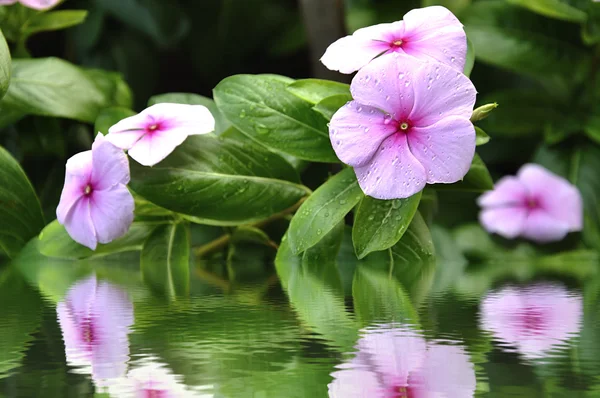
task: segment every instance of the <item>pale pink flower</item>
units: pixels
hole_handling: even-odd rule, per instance
[[[358,72],[351,83],[351,92],[354,99],[338,110],[331,119],[329,132],[333,148],[341,161],[354,167],[361,188],[367,195],[380,199],[406,198],[422,190],[427,183],[453,183],[462,179],[469,170],[475,151],[475,130],[469,119],[472,113],[476,94],[475,87],[465,75],[443,64],[423,62],[408,56],[395,53],[379,57]],[[402,62],[395,61],[401,58]]]
[[[379,55],[392,52],[409,55],[427,61],[434,61],[443,63],[462,73],[465,64],[467,51],[467,39],[462,24],[449,10],[441,6],[431,6],[412,10],[405,15],[402,21],[377,25],[360,29],[353,34],[340,39],[330,45],[321,59],[322,63],[329,69],[338,71],[342,73],[353,73],[366,65]],[[402,57],[397,61],[405,61]]]
[[[139,163],[146,166],[153,166],[165,158],[190,135],[205,134],[214,131],[215,121],[209,110],[201,105],[194,105],[163,103],[159,103],[148,108],[138,114],[122,120],[110,128],[106,139],[120,148],[128,150],[128,154]]]
[[[95,382],[124,376],[129,358],[129,346],[128,335],[134,320],[132,303],[125,292],[111,283],[100,281],[94,275],[86,279],[78,282],[70,288],[65,298],[57,304],[57,313],[64,341],[66,358],[69,365],[90,373]]]
[[[415,332],[405,328],[397,328],[385,325],[366,329],[357,344],[358,351],[353,359],[336,367],[341,370],[332,373],[333,380],[329,385],[329,396],[333,398],[393,398],[404,397],[416,398],[437,397],[460,398],[472,397],[476,386],[474,367],[462,347],[455,345],[445,345],[427,341]]]
[[[496,183],[494,190],[486,193],[478,199],[478,203],[483,209],[480,215],[480,221],[486,230],[492,233],[496,233],[506,238],[513,239],[520,236],[540,243],[561,240],[570,232],[582,230],[583,224],[583,208],[581,195],[577,189],[566,180],[535,164],[526,164],[519,171],[516,177],[508,176],[501,179]]]
[[[49,9],[57,5],[61,0],[0,0],[0,5],[10,5],[14,4],[18,2],[24,6],[30,8],[38,10],[44,10]]]
[[[507,287],[495,292],[490,292],[482,302],[480,320],[482,328],[491,332],[495,338],[503,347],[507,351],[517,351],[525,357],[531,359],[544,357],[552,350],[564,346],[566,341],[577,335],[581,325],[582,317],[582,297],[578,294],[569,293],[563,286],[550,284],[539,284],[526,287]]]
[[[75,155],[67,161],[65,181],[57,211],[58,222],[64,225],[70,236],[77,242],[94,250],[98,243],[107,243],[125,234],[133,221],[134,201],[126,186],[130,177],[128,160],[124,152],[106,140],[102,134],[98,134],[90,150]]]

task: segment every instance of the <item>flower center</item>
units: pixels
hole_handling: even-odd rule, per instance
[[[396,40],[392,42],[393,46],[397,47],[401,47],[403,43],[403,40],[399,39],[397,40]]]
[[[157,130],[159,126],[157,125],[159,124],[153,124],[149,126],[148,129],[149,131],[153,131]]]
[[[530,198],[526,200],[526,205],[528,209],[535,209],[539,207],[539,205],[538,201],[534,198]]]
[[[90,184],[86,185],[86,186],[84,190],[84,195],[86,195],[87,196],[91,194],[93,190]]]
[[[399,127],[400,127],[400,130],[406,132],[409,128],[409,124],[406,122],[402,122]]]

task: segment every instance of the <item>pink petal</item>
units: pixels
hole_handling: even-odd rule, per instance
[[[69,212],[73,206],[84,194],[85,188],[89,182],[90,178],[89,174],[85,173],[79,174],[71,174],[69,171],[69,163],[67,163],[67,170],[65,174],[65,181],[56,213],[58,222],[64,225],[66,219]],[[91,167],[91,151],[87,151],[76,155],[68,161],[70,162],[74,157],[83,158],[88,158]]]
[[[90,312],[95,299],[95,295],[97,286],[96,274],[93,274],[85,279],[83,279],[78,281],[70,287],[65,298],[66,303],[73,313],[79,318],[90,316]]]
[[[119,184],[105,190],[94,190],[91,196],[91,207],[90,212],[98,242],[103,243],[107,243],[120,237],[127,232],[133,220],[134,202],[132,195],[124,185]]]
[[[342,162],[355,167],[364,165],[371,160],[374,154],[378,149],[383,141],[397,130],[397,125],[394,123],[390,123],[390,118],[376,108],[361,105],[355,101],[351,101],[336,112],[333,116],[330,123],[330,138],[335,152]]]
[[[378,380],[377,374],[365,369],[347,369],[338,371],[332,373],[333,381],[328,385],[329,397],[334,398],[362,398],[366,397],[379,398],[384,398],[383,389]]]
[[[521,235],[525,238],[530,239],[539,243],[544,243],[561,240],[566,236],[569,231],[569,225],[565,222],[558,220],[544,210],[542,209],[531,209],[526,219]]]
[[[107,140],[100,132],[92,146],[93,163],[92,182],[94,190],[100,190],[107,189],[117,184],[127,184],[130,178],[128,158],[126,154],[119,148]]]
[[[567,224],[569,231],[578,231],[582,229],[583,225],[583,206],[580,192],[571,184],[565,179],[550,172],[541,166],[534,164],[526,164],[519,171],[517,177],[528,189],[531,195],[547,213],[561,224]]]
[[[437,63],[423,63],[415,72],[413,77],[414,101],[414,106],[409,118],[414,126],[423,127],[429,126],[448,116],[459,116],[467,119],[471,117],[476,98],[476,89],[470,80],[463,74],[446,65]]]
[[[369,163],[360,167],[355,167],[355,171],[360,186],[364,193],[378,199],[393,199],[410,197],[424,188],[427,176],[425,170],[418,160],[410,153],[406,134],[394,134],[383,141],[379,149]]]
[[[122,149],[129,149],[140,139],[147,133],[146,128],[152,125],[153,121],[149,115],[142,112],[142,113],[126,118],[109,128],[106,139],[114,145]]]
[[[404,29],[403,22],[399,22],[392,24],[382,24],[364,28],[357,30],[354,34],[340,39],[330,45],[320,60],[328,69],[338,71],[342,73],[349,74],[359,70],[380,54],[390,50],[390,46],[389,37],[392,32],[402,32]]]
[[[474,367],[465,351],[460,347],[454,346],[435,344],[430,345],[425,358],[421,367],[413,372],[410,377],[409,383],[415,390],[415,396],[420,397],[438,397],[467,398],[472,398],[476,388],[476,380]]]
[[[19,0],[0,0],[0,5],[10,5],[14,4]]]
[[[152,166],[158,163],[164,159],[178,146],[184,142],[188,135],[183,130],[175,130],[173,131],[157,131],[146,135],[133,146],[128,152],[129,155],[139,163],[145,166]]]
[[[58,4],[61,0],[20,0],[21,3],[25,6],[34,9],[39,10],[43,10],[51,8]]]
[[[415,9],[407,13],[403,19],[405,23],[404,43],[401,48],[408,54],[424,60],[431,60],[443,63],[462,73],[465,64],[467,51],[467,39],[462,24],[449,10],[441,6],[432,6],[419,9]]]
[[[451,116],[447,117],[428,127],[413,127],[407,135],[408,143],[412,154],[421,164],[425,169],[427,177],[427,183],[453,183],[461,180],[469,170],[475,151],[475,142],[476,138],[474,126],[467,118]]]
[[[206,107],[201,105],[195,105],[168,103],[158,103],[144,110],[141,114],[149,115],[152,120],[158,125],[163,132],[172,131],[178,134],[192,135],[205,134],[214,131],[215,125],[214,117]]]
[[[512,207],[504,207],[484,209],[480,214],[480,222],[487,231],[491,233],[496,233],[508,239],[513,239],[522,234],[525,225],[525,221],[527,217],[528,211],[525,207],[520,207],[514,206]]]
[[[63,223],[67,231],[73,240],[95,251],[98,242],[96,236],[90,213],[90,201],[88,196],[83,196],[74,203],[67,213]]]
[[[422,63],[412,57],[395,53],[390,53],[377,58],[359,71],[352,81],[350,89],[354,100],[358,103],[376,108],[391,114],[394,119],[401,122],[410,115],[414,102],[414,86],[419,83],[418,76],[418,69],[422,67]]]
[[[480,207],[487,207],[520,205],[527,202],[528,194],[526,187],[517,178],[510,176],[506,176],[497,181],[493,190],[485,193],[479,197],[477,201]]]

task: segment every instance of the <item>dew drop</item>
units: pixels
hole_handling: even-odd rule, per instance
[[[401,72],[398,74],[398,78],[400,79],[404,79],[405,75],[403,72]]]

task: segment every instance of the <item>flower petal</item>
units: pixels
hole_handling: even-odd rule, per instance
[[[421,164],[425,168],[427,176],[427,183],[453,183],[462,179],[469,170],[475,151],[476,134],[473,124],[467,119],[460,117],[447,117],[432,125],[424,128],[415,127],[411,129],[407,135],[408,143],[412,154]]]
[[[66,215],[63,225],[73,240],[95,251],[97,244],[97,240],[96,235],[90,214],[90,201],[88,196],[83,196],[75,202]]]
[[[97,238],[100,243],[107,243],[124,235],[128,230],[133,220],[134,202],[132,195],[124,185],[119,184],[105,190],[95,190],[90,197],[91,208],[90,211]]]
[[[360,186],[364,193],[378,199],[388,199],[407,198],[422,190],[426,183],[426,171],[416,158],[411,154],[405,134],[394,134],[383,141],[379,149],[375,154],[371,161],[364,166],[354,168]]]
[[[422,67],[422,62],[412,57],[397,53],[391,53],[380,56],[359,71],[352,81],[350,89],[354,100],[361,104],[377,108],[391,114],[396,121],[404,121],[410,114],[414,104],[414,85],[418,82],[418,69]]]
[[[506,176],[497,181],[493,190],[485,193],[477,199],[479,206],[484,207],[509,206],[524,204],[527,201],[528,195],[527,189],[523,183],[515,177],[510,176]]]
[[[69,212],[77,200],[79,200],[83,195],[86,185],[90,182],[92,170],[92,151],[84,151],[73,156],[67,161],[66,166],[65,181],[56,213],[58,222],[64,225]]]
[[[476,98],[476,90],[472,82],[463,74],[444,64],[426,62],[416,71],[413,77],[414,103],[410,117],[411,122],[416,126],[423,127],[429,126],[448,116],[459,116],[467,119],[471,117]]]
[[[21,3],[25,6],[34,9],[39,10],[43,10],[51,8],[58,4],[61,0],[20,0]]]
[[[476,388],[476,380],[474,367],[464,349],[458,346],[442,345],[434,343],[430,345],[423,363],[421,367],[412,373],[409,380],[409,384],[417,390],[415,395],[421,397],[438,397],[467,398],[472,398]]]
[[[440,5],[411,10],[404,16],[405,28],[403,50],[408,54],[426,60],[433,60],[445,64],[462,73],[465,64],[467,51],[467,39],[463,26],[453,13]]]
[[[480,222],[487,231],[491,233],[496,233],[508,239],[513,239],[522,234],[527,216],[528,210],[524,207],[512,206],[514,207],[505,207],[485,209],[480,213]]]
[[[10,5],[14,4],[19,0],[0,0],[0,5]]]
[[[178,129],[173,131],[157,131],[151,134],[146,135],[133,146],[128,152],[129,155],[139,163],[145,166],[152,166],[158,163],[164,159],[178,146],[184,142],[188,135],[182,129]]]
[[[351,101],[337,111],[333,116],[330,123],[330,138],[335,152],[342,162],[355,167],[365,165],[373,156],[380,146],[383,141],[397,130],[396,124],[390,122],[390,118],[376,108],[361,105],[355,101]]]
[[[342,38],[331,44],[322,57],[321,61],[328,69],[337,71],[347,74],[355,72],[366,65],[376,57],[390,49],[389,37],[392,31],[404,30],[404,26],[402,22],[398,22],[394,24],[386,23],[358,29],[354,34]]]
[[[544,243],[561,240],[566,236],[569,231],[569,225],[565,222],[557,219],[542,209],[531,209],[524,224],[523,232],[520,234],[525,238],[530,239],[539,243]]]
[[[179,134],[191,135],[206,134],[214,131],[215,126],[215,122],[214,118],[208,109],[202,105],[194,105],[170,103],[158,103],[146,109],[141,113],[150,116],[159,127],[159,130],[163,132],[170,131]]]
[[[92,184],[94,190],[102,190],[107,189],[117,184],[127,184],[130,178],[129,165],[127,155],[119,148],[107,140],[100,132],[92,146],[93,163]]]
[[[583,207],[581,195],[579,191],[565,179],[550,172],[541,166],[534,164],[525,164],[519,171],[517,177],[528,189],[533,198],[535,198],[548,215],[559,221],[568,225],[569,231],[578,231],[582,229],[583,225]]]
[[[329,398],[360,398],[369,397],[378,398],[383,396],[383,388],[380,384],[376,373],[365,369],[357,369],[350,368],[331,373],[333,380],[328,386]]]
[[[122,149],[129,149],[148,132],[145,128],[152,125],[153,121],[149,115],[142,112],[142,113],[126,118],[109,128],[106,139],[113,144]]]

